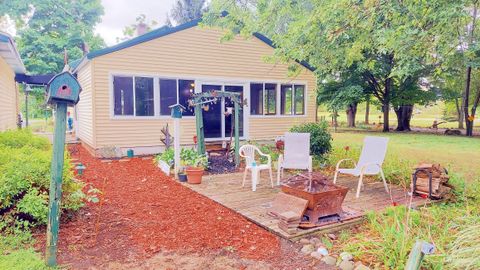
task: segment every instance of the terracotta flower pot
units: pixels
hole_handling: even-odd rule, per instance
[[[204,170],[203,168],[193,167],[187,167],[185,170],[185,171],[187,175],[187,182],[191,184],[200,184],[202,180],[203,172],[204,174]]]

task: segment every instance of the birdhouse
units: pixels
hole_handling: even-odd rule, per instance
[[[183,112],[186,108],[180,104],[178,103],[170,106],[169,107],[171,110],[171,117],[174,118],[182,118],[182,114]]]
[[[70,104],[74,104],[78,103],[79,99],[79,94],[81,90],[81,87],[76,78],[69,72],[65,71],[53,77],[50,81],[47,86],[47,91],[48,95],[47,100],[48,103],[65,102]]]

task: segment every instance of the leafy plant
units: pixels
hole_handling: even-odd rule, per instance
[[[155,157],[155,162],[161,161],[160,160],[165,162],[171,166],[175,165],[174,164],[174,150],[173,148],[169,148],[164,151],[164,152],[160,154]]]
[[[180,157],[181,161],[184,166],[199,167],[206,169],[208,166],[208,156],[197,153],[198,152],[193,149],[191,149],[183,148],[180,153]]]
[[[332,146],[331,145],[332,137],[328,130],[328,123],[324,121],[317,123],[306,123],[292,127],[290,130],[292,132],[306,133],[310,133],[310,148],[311,154],[319,157],[324,155],[330,151]]]
[[[42,138],[34,135],[31,132],[23,130],[0,133],[0,211],[2,214],[2,220],[4,224],[12,226],[21,224],[23,228],[27,228],[31,225],[45,224],[47,220],[48,208],[48,195],[50,180],[50,176],[51,158],[52,154],[50,144],[46,138]],[[82,191],[84,183],[74,180],[69,156],[66,152],[65,159],[65,164],[63,173],[62,196],[62,210],[67,211],[75,211],[84,205],[83,201],[84,195]],[[1,227],[0,231],[4,231]]]

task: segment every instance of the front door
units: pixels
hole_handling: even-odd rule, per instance
[[[234,103],[228,98],[219,98],[216,102],[203,105],[204,135],[206,139],[215,139],[222,140],[230,138],[231,135],[234,136],[232,132],[232,127],[234,127],[234,119],[233,115],[224,113],[230,110],[234,111]],[[236,92],[241,94],[241,100],[243,100],[244,87],[241,85],[208,84],[207,84],[202,84],[201,92],[219,91]],[[241,138],[244,134],[243,108],[240,106],[239,123],[239,132]]]

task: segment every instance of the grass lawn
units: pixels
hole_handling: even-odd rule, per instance
[[[377,136],[386,136],[390,138],[387,155],[387,160],[399,158],[410,160],[414,163],[422,162],[439,163],[446,167],[452,173],[458,174],[468,181],[480,180],[480,172],[479,168],[480,154],[480,138],[472,138],[425,134],[391,133],[349,132],[347,133],[333,133],[334,148],[342,148],[346,146],[362,148],[363,140],[366,135]]]

